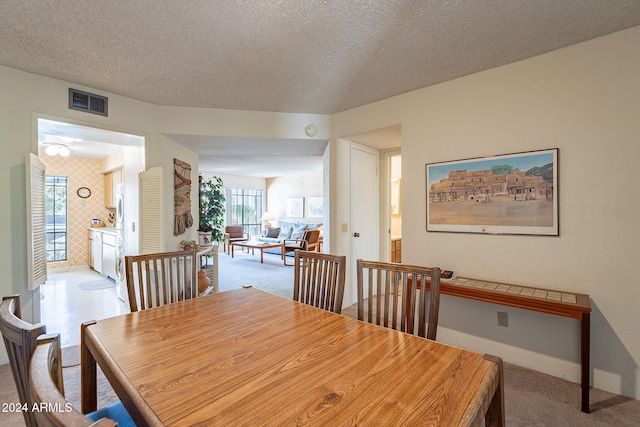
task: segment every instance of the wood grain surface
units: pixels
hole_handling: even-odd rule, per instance
[[[501,382],[502,368],[499,360],[386,328],[362,322],[250,288],[229,291],[99,321],[83,329],[85,352],[92,356],[85,360],[90,371],[92,357],[98,362],[132,416],[142,425],[319,425],[400,425],[441,426],[480,425],[487,412],[499,414],[490,419],[492,425],[503,425],[504,417]],[[90,382],[83,378],[85,392],[95,394]]]

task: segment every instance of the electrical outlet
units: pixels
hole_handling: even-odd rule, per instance
[[[498,326],[507,327],[508,327],[508,313],[504,312],[498,312],[497,315],[497,320]]]

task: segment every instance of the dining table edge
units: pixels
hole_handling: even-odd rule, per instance
[[[148,404],[145,400],[139,397],[139,392],[124,373],[102,344],[96,337],[90,326],[97,324],[97,320],[83,323],[82,330],[82,347],[93,360],[101,369],[119,399],[135,422],[137,426],[155,426],[163,424],[159,417]],[[94,390],[84,390],[86,384],[83,378],[83,387],[82,394],[91,393],[95,396],[97,383],[94,376],[93,383]],[[86,368],[83,364],[81,370],[91,369],[90,365]],[[97,374],[94,364],[93,375]]]

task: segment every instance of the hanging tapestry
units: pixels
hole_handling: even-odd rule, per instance
[[[193,218],[191,214],[191,203],[190,199],[191,183],[191,166],[187,163],[174,158],[174,235],[177,236],[186,232],[186,229],[193,225]]]

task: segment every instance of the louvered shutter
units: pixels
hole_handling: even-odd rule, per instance
[[[45,166],[36,155],[29,153],[26,160],[26,198],[27,212],[28,282],[29,289],[33,290],[46,281],[47,277],[46,248],[45,217]]]
[[[163,249],[163,237],[162,226],[163,222],[162,207],[162,167],[155,167],[139,174],[139,178],[140,228],[140,253],[145,254],[161,252]]]

